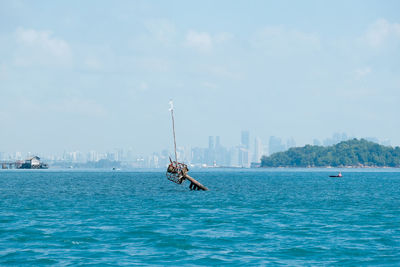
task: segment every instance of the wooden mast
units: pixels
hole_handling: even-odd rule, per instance
[[[173,136],[174,142],[174,146],[175,160],[176,164],[178,162],[177,158],[176,141],[175,129],[174,122],[173,104],[173,102],[171,99],[169,103],[170,104],[170,108],[172,120]]]
[[[208,191],[208,188],[203,185],[193,178],[191,177],[186,173],[184,173],[183,177],[191,182],[191,184],[189,186],[190,189],[193,190],[201,190]]]

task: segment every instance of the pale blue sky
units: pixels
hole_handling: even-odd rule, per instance
[[[105,150],[120,147],[132,147],[140,154],[171,147],[170,119],[168,111],[168,100],[173,97],[175,103],[178,145],[206,146],[208,135],[219,135],[224,146],[239,144],[241,129],[249,130],[252,137],[259,136],[265,141],[271,135],[295,139],[298,144],[311,143],[314,138],[324,139],[334,132],[343,132],[360,137],[374,136],[380,139],[390,139],[393,145],[400,145],[400,11],[400,1],[293,1],[31,1],[0,1],[0,151],[22,151]]]

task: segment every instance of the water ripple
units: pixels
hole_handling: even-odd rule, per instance
[[[327,172],[283,171],[230,171],[194,172],[194,176],[212,189],[207,192],[190,192],[186,186],[179,186],[169,182],[161,172],[63,172],[49,171],[27,172],[1,171],[0,176],[0,265],[79,265],[83,264],[112,265],[350,265],[400,265],[400,172],[359,172],[347,173],[345,178],[339,180],[327,178]]]

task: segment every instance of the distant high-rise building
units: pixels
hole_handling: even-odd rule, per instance
[[[214,141],[214,137],[213,136],[209,136],[209,140],[208,144],[209,148],[208,146],[209,149],[214,149],[215,147]]]
[[[76,161],[78,162],[82,162],[80,163],[86,162],[87,158],[85,154],[79,151],[76,151],[75,153]]]
[[[204,164],[205,162],[205,157],[206,151],[207,149],[195,147],[191,149],[191,163],[194,164]]]
[[[111,152],[107,152],[106,159],[112,161],[118,161],[117,158],[117,153],[113,151],[109,151]]]
[[[124,150],[120,148],[120,149],[117,150],[117,161],[121,161],[125,160],[124,154]]]
[[[169,157],[170,153],[169,152],[167,149],[165,149],[161,151],[161,157],[160,155],[158,163],[160,167],[163,167],[168,166],[169,162],[170,164]],[[133,148],[131,151],[132,156],[133,154],[134,156],[133,152]]]
[[[93,162],[98,161],[98,154],[97,152],[92,150],[93,151],[89,151],[88,156],[89,157],[87,157],[89,161]]]
[[[135,158],[134,152],[133,148],[129,148],[127,151],[126,156],[126,160],[131,161],[133,161]],[[168,157],[168,151],[167,153],[167,159]]]
[[[262,142],[261,142],[260,138],[256,137],[255,140],[254,145],[253,162],[260,162],[262,156],[263,150]]]
[[[243,148],[249,149],[250,145],[250,140],[249,131],[242,131],[241,134],[241,145],[245,147]]]
[[[239,166],[244,167],[248,167],[250,166],[249,157],[249,151],[245,148],[241,147],[239,150],[238,159]]]
[[[313,139],[313,145],[316,146],[321,146],[321,142],[317,139]]]
[[[284,144],[282,142],[281,138],[275,137],[276,136],[271,136],[269,140],[269,153],[270,155],[274,153],[284,151],[286,148]]]
[[[208,149],[206,150],[205,157],[205,162],[203,162],[209,166],[213,166],[215,162],[215,145],[214,138],[213,136],[209,136],[209,138]]]
[[[148,168],[158,168],[160,167],[159,162],[159,156],[155,153],[151,154],[153,155],[147,156],[147,158],[146,163]]]
[[[221,147],[220,140],[220,136],[216,136],[215,139],[216,141],[215,148],[217,148],[217,149]]]
[[[185,147],[183,147],[183,149],[185,157],[184,161],[187,162],[191,162],[192,158],[191,159],[192,155],[191,151],[192,151],[191,147],[187,146]]]
[[[229,152],[229,165],[231,166],[235,166],[235,167],[239,166],[239,156],[240,152],[239,152],[241,148],[239,146],[237,147],[232,147]]]
[[[346,141],[348,138],[346,133],[334,133],[332,138],[334,143],[334,144],[344,141]]]
[[[334,133],[332,136],[332,138],[328,138],[323,141],[324,146],[329,146],[334,145],[343,141],[345,141],[349,139],[346,133]]]
[[[287,140],[286,148],[288,149],[294,147],[296,147],[296,143],[293,137],[291,137],[291,138]]]
[[[23,158],[22,153],[20,152],[15,152],[15,154],[14,159],[18,160],[22,160]]]

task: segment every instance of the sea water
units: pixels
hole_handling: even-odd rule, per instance
[[[189,191],[187,182],[183,185],[177,185],[167,180],[163,171],[126,172],[122,171],[0,171],[0,265],[76,265],[83,264],[114,265],[341,265],[400,265],[400,172],[394,170],[342,171],[344,178],[329,178],[329,174],[337,173],[317,170],[194,170],[189,173],[211,191]]]

